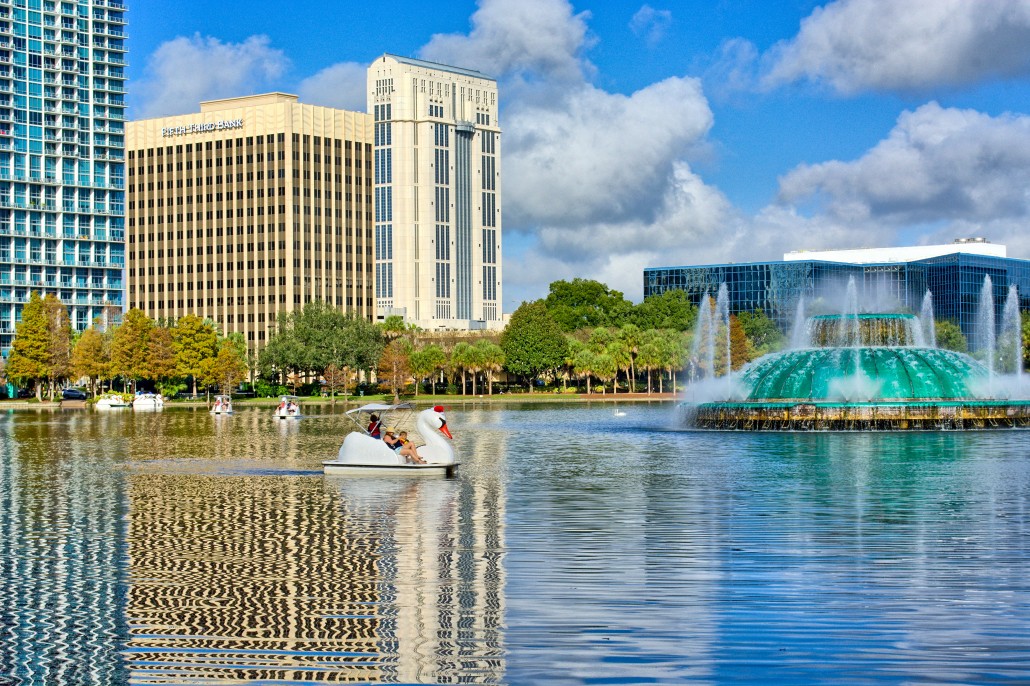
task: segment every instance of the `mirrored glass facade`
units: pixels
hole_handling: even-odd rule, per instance
[[[1015,283],[1019,291],[1021,309],[1030,309],[1030,261],[959,253],[916,261],[866,264],[856,264],[816,261],[794,261],[651,268],[644,270],[644,298],[675,289],[684,290],[692,303],[697,304],[707,294],[714,296],[723,281],[728,285],[731,312],[763,310],[786,332],[793,321],[799,300],[803,295],[808,313],[840,311],[848,279],[854,277],[859,293],[859,302],[865,311],[909,311],[918,314],[926,289],[932,291],[936,318],[956,321],[967,337],[972,337],[981,289],[986,275],[991,277],[996,310],[996,321],[1000,323],[1009,285]]]

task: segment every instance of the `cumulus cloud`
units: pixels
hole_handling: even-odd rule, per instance
[[[1030,218],[1030,116],[1009,114],[994,117],[972,110],[944,108],[933,102],[902,114],[888,136],[855,162],[834,161],[797,167],[780,179],[780,200],[793,205],[809,204],[814,209],[844,223],[876,221],[898,225],[953,221],[980,223]]]
[[[289,63],[283,52],[271,47],[268,36],[253,36],[241,43],[224,43],[217,39],[196,34],[192,37],[179,37],[160,45],[148,60],[142,80],[133,83],[134,92],[139,101],[136,115],[140,118],[164,116],[197,111],[199,101],[250,94],[266,86],[284,73]]]
[[[673,178],[674,163],[705,136],[712,124],[712,114],[695,78],[669,78],[627,96],[606,92],[584,83],[563,98],[543,105],[515,107],[506,118],[505,161],[506,221],[510,219],[515,225],[542,224],[569,226],[653,219]]]
[[[768,88],[802,80],[826,84],[839,93],[849,95],[863,91],[920,92],[937,87],[956,87],[987,79],[1021,77],[1030,74],[1030,0],[993,0],[984,3],[971,0],[934,0],[930,2],[899,2],[895,0],[838,0],[816,10],[803,21],[799,32],[792,40],[779,44],[765,56],[768,66],[763,82]]]
[[[629,25],[634,34],[643,38],[649,46],[655,46],[661,41],[672,21],[672,13],[668,10],[656,10],[649,5],[645,4],[633,16]]]
[[[368,64],[347,62],[333,65],[302,81],[298,87],[298,95],[301,101],[310,104],[362,112],[366,112],[366,79]]]
[[[472,28],[469,34],[436,34],[419,53],[424,59],[472,68],[494,77],[511,76],[561,82],[576,82],[582,80],[584,71],[591,69],[581,54],[591,44],[586,23],[590,13],[575,14],[568,0],[480,0],[478,9],[471,17]]]

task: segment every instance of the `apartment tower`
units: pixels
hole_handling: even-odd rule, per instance
[[[368,106],[375,122],[375,213],[376,303],[380,320],[392,314],[404,316],[406,321],[428,329],[501,328],[501,134],[498,122],[498,94],[496,81],[476,71],[386,54],[376,60],[368,69]]]
[[[369,115],[300,103],[295,95],[272,93],[200,103],[200,113],[130,122],[128,134],[128,306],[141,308],[151,318],[177,319],[190,312],[215,321],[223,333],[242,332],[252,352],[263,346],[279,312],[295,310],[317,299],[364,318],[374,319],[372,232],[372,120]]]
[[[110,310],[120,313],[123,302],[124,237],[125,5],[119,0],[0,0],[0,350],[5,356],[11,347],[16,322],[32,291],[55,295],[68,306],[73,326],[80,331]]]

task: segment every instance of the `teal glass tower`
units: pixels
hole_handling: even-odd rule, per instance
[[[0,0],[0,350],[6,357],[22,307],[33,291],[56,295],[68,308],[74,328],[83,330],[96,320],[120,315],[123,304],[124,236],[125,6],[121,0]]]

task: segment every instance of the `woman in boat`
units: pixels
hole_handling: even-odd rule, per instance
[[[406,441],[406,431],[399,435],[394,427],[386,427],[383,431],[384,436],[383,439],[384,443],[396,453],[405,459],[406,462],[413,462],[419,464],[423,464],[426,462],[422,458],[418,456],[413,444],[409,441]],[[399,436],[405,436],[404,440]]]

